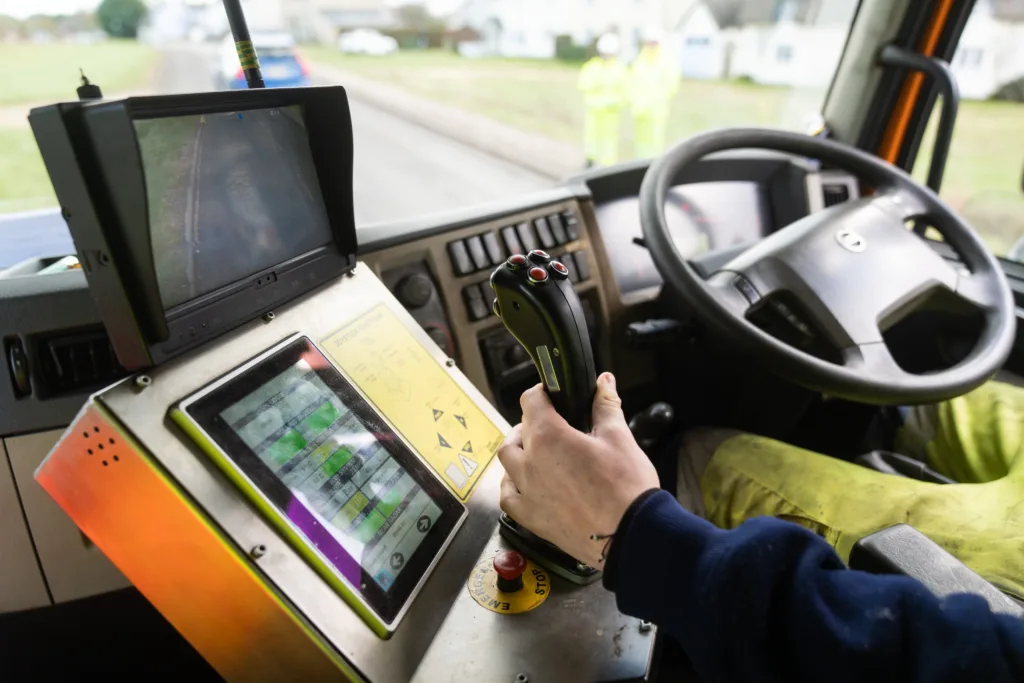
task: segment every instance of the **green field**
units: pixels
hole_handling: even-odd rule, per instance
[[[88,76],[103,87],[105,93],[112,94],[144,88],[152,81],[159,54],[154,48],[131,41],[108,41],[92,45],[58,44],[45,45],[0,43],[0,169],[0,214],[54,206],[56,202],[48,177],[26,119],[30,105],[51,101],[75,99],[75,89],[79,84],[79,67],[83,68]]]
[[[154,48],[131,41],[112,40],[91,45],[65,44],[60,43],[44,45],[26,44],[0,44],[0,106],[75,98],[75,89],[79,84],[79,68],[83,69],[90,80],[100,84],[106,94],[119,93],[149,84],[159,55]]]
[[[429,98],[559,140],[580,144],[584,109],[575,85],[579,66],[559,62],[488,58],[468,60],[448,51],[402,52],[386,57],[345,56],[330,48],[307,48],[309,58]],[[1003,254],[1024,231],[1024,198],[1020,186],[1024,154],[1019,141],[1024,140],[1024,104],[970,101],[962,103],[943,187],[943,197],[968,218],[996,251]],[[825,93],[819,90],[795,90],[734,82],[685,80],[674,102],[669,134],[673,140],[712,128],[741,125],[773,126],[802,129],[809,114],[818,111]],[[622,157],[630,158],[631,138],[628,121],[622,121]],[[926,174],[929,151],[924,149],[914,174],[922,180]],[[925,137],[930,141],[935,133],[932,129]]]
[[[0,128],[0,214],[10,213],[56,206],[56,200],[47,174],[31,131],[26,127],[21,128]]]

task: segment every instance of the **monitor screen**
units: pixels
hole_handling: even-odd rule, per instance
[[[166,310],[332,242],[332,233],[311,152],[302,105],[172,117],[134,120],[145,178],[152,248],[161,301]]]
[[[187,412],[309,545],[315,547],[334,573],[338,575],[388,622],[422,577],[445,539],[454,531],[464,509],[308,339],[302,338],[185,407]]]

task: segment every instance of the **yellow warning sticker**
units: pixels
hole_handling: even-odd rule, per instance
[[[322,340],[320,347],[353,381],[461,500],[466,501],[505,437],[439,363],[428,352],[397,317],[385,305],[379,305],[353,322]]]
[[[522,577],[524,585],[518,591],[507,593],[500,591],[497,587],[498,576],[493,564],[493,557],[487,557],[479,562],[474,568],[467,583],[468,590],[475,601],[488,610],[501,614],[517,614],[533,610],[545,601],[550,593],[550,581],[546,571],[528,560]]]
[[[259,65],[256,51],[251,41],[235,41],[236,52],[242,69],[251,69],[258,68]]]

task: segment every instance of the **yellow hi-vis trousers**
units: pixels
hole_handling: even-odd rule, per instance
[[[617,163],[619,156],[621,108],[617,107],[587,107],[585,112],[584,131],[584,147],[586,158],[600,165],[607,166]]]
[[[854,543],[873,532],[901,523],[910,524],[1003,591],[1024,599],[1024,389],[993,381],[968,394],[940,404],[910,408],[896,441],[895,451],[924,460],[931,468],[960,483],[943,485],[890,475],[765,438],[746,434],[734,435],[720,441],[699,477],[699,492],[708,520],[722,528],[734,528],[748,518],[767,515],[782,518],[808,527],[823,536],[846,562]],[[680,465],[680,500],[684,494],[684,478],[692,453],[684,448]]]
[[[665,152],[668,120],[669,116],[669,106],[667,102],[664,107],[633,112],[633,137],[634,157],[644,159],[657,157]]]

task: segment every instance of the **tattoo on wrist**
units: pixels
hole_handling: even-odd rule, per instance
[[[607,553],[611,543],[615,535],[614,533],[610,534],[592,534],[589,539],[594,542],[603,542],[603,546],[599,556],[599,562],[602,566],[607,558]]]

